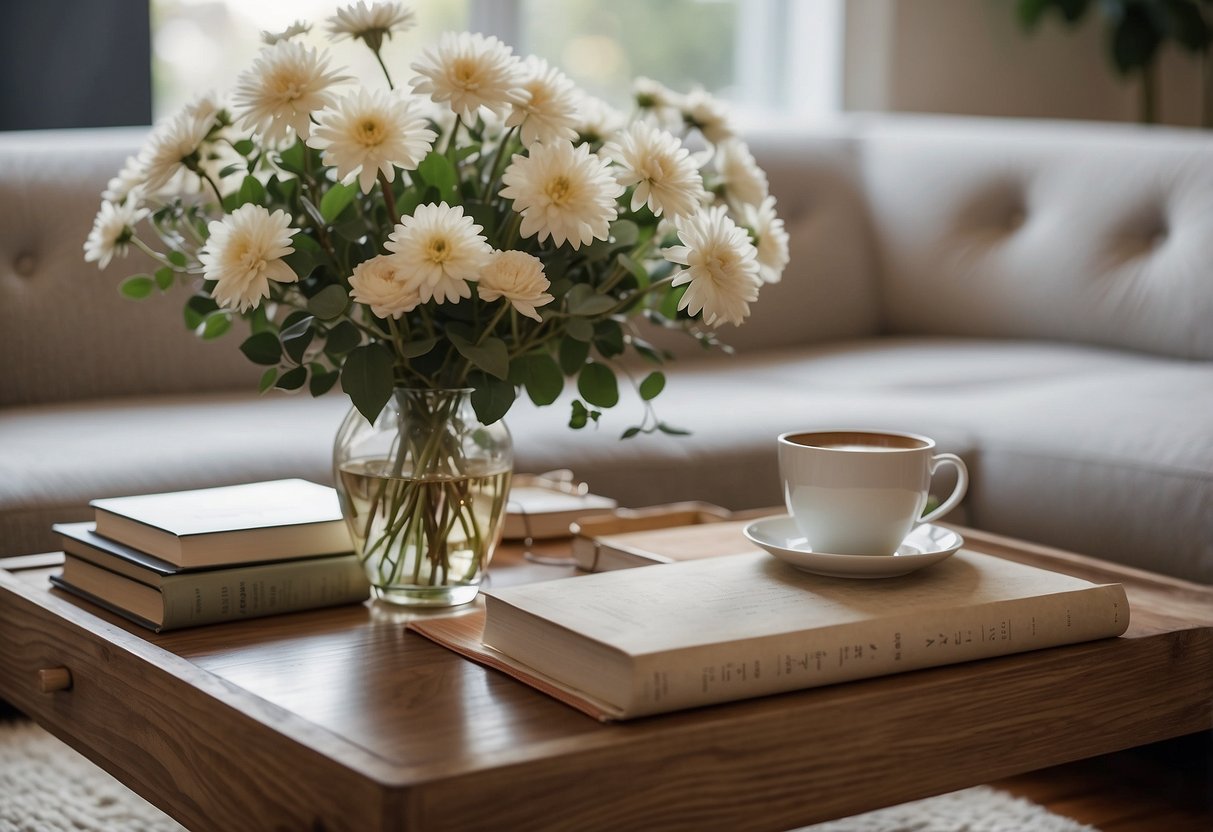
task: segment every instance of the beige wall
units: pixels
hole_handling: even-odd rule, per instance
[[[1108,58],[1102,21],[1092,12],[1078,29],[1067,28],[1060,19],[1047,19],[1032,36],[1022,30],[1015,16],[1015,0],[846,0],[843,109],[1133,121],[1139,116],[1137,82],[1117,77]],[[1173,46],[1166,46],[1159,60],[1159,118],[1163,123],[1198,126],[1200,119],[1200,61]]]

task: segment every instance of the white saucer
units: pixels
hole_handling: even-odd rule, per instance
[[[747,538],[776,557],[803,571],[830,577],[863,578],[884,578],[901,576],[940,562],[954,554],[963,544],[963,537],[952,530],[931,524],[922,524],[911,531],[893,556],[848,555],[812,552],[789,514],[756,520],[745,527],[744,533]]]

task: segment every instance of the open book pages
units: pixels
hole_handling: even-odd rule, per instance
[[[524,485],[511,486],[502,536],[506,539],[540,539],[569,536],[571,524],[583,518],[611,512],[617,505],[616,500],[588,493],[572,493],[539,485]]]
[[[433,619],[408,626],[473,658],[496,666],[601,718],[621,719],[1119,635],[1128,626],[1128,604],[1121,585],[1102,585],[963,549],[941,565],[899,578],[861,581],[811,576],[758,552],[624,570],[488,591],[481,645],[468,632],[472,619]]]

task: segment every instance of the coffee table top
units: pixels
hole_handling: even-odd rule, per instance
[[[493,828],[789,828],[1213,727],[1213,589],[964,529],[968,547],[1127,587],[1132,621],[1125,637],[898,675],[611,725],[598,723],[532,689],[403,630],[408,614],[357,605],[155,635],[48,586],[48,557],[0,560],[0,678],[0,694],[190,828],[458,829]],[[571,575],[573,568],[533,564],[507,546],[492,567],[496,585]],[[40,693],[38,672],[66,667],[71,673],[71,689]]]

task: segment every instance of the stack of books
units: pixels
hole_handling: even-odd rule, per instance
[[[197,490],[94,500],[94,522],[55,524],[65,555],[63,574],[50,578],[55,585],[158,632],[174,629],[364,601],[369,596],[369,585],[351,542],[334,489],[296,479]]]

